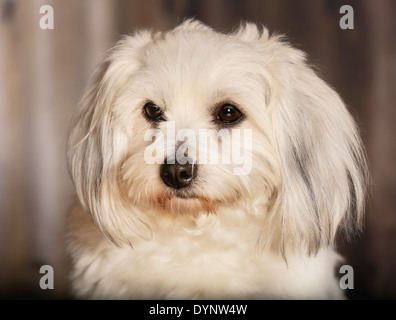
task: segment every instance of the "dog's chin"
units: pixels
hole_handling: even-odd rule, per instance
[[[153,206],[171,214],[184,215],[188,214],[191,215],[195,215],[203,213],[215,213],[217,209],[223,205],[225,205],[226,201],[215,198],[190,190],[173,190],[168,188],[164,191],[159,193],[154,197]]]

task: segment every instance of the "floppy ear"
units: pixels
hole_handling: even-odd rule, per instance
[[[90,214],[94,222],[111,241],[117,245],[130,242],[132,238],[146,236],[149,230],[143,216],[136,208],[128,207],[127,202],[123,200],[123,195],[118,185],[119,171],[119,165],[127,147],[127,139],[122,139],[122,133],[113,125],[112,112],[112,107],[119,93],[125,86],[128,79],[139,66],[139,53],[151,39],[150,33],[141,32],[133,37],[126,37],[119,41],[115,47],[110,50],[105,60],[98,66],[91,83],[75,112],[72,120],[68,143],[68,161],[69,171],[75,186],[78,197],[85,211]]]
[[[285,252],[287,248],[301,248],[310,252],[316,252],[319,248],[333,245],[338,230],[343,229],[347,236],[361,228],[365,201],[365,194],[368,174],[365,154],[356,124],[338,94],[323,81],[315,73],[307,64],[303,53],[290,47],[278,37],[269,37],[266,30],[261,33],[251,25],[247,25],[240,33],[241,38],[255,39],[262,57],[263,75],[269,93],[267,111],[272,124],[271,133],[274,145],[278,153],[282,178],[282,182],[272,214],[273,221],[278,221],[278,229],[282,234],[272,241],[272,245]]]
[[[281,65],[275,67],[278,72],[273,75],[277,87],[272,89],[269,108],[274,124],[273,131],[280,157],[282,172],[281,210],[282,218],[283,240],[289,245],[297,240],[303,244],[310,252],[315,252],[321,247],[333,245],[338,229],[343,229],[346,235],[352,234],[355,229],[361,229],[367,179],[366,157],[356,124],[337,93],[318,77],[306,63],[303,54],[289,47]]]

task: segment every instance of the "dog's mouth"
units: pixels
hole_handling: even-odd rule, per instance
[[[169,189],[157,195],[154,200],[154,204],[164,210],[170,213],[175,214],[186,214],[211,213],[215,212],[220,203],[218,200],[214,199],[202,194],[198,194],[192,190],[182,189],[184,190],[174,190],[169,188]]]
[[[199,199],[200,197],[190,190],[173,190],[169,193],[171,193],[173,197],[180,199],[187,200],[195,199]]]
[[[215,213],[222,207],[228,207],[234,204],[240,200],[241,196],[240,192],[234,192],[228,196],[215,197],[214,194],[208,194],[203,191],[192,188],[175,189],[165,188],[158,192],[152,199],[151,203],[153,207],[159,208],[164,212],[174,215],[191,215]]]
[[[183,202],[186,203],[190,201],[202,201],[207,202],[214,201],[207,196],[202,194],[198,194],[198,193],[192,190],[192,188],[186,188],[184,189],[177,190],[173,189],[167,190],[166,192],[168,195],[169,202],[173,200],[176,201],[178,200]]]

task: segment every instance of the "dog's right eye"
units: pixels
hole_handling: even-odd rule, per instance
[[[163,113],[161,109],[153,103],[151,102],[149,102],[145,104],[143,109],[144,111],[145,116],[150,120],[157,121],[164,121],[165,119],[163,115]]]

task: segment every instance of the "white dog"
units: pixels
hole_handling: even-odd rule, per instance
[[[77,297],[90,298],[188,299],[343,298],[336,272],[340,257],[334,250],[336,236],[341,232],[349,238],[361,228],[367,177],[365,156],[355,123],[337,93],[321,80],[307,64],[303,53],[291,47],[278,36],[269,36],[268,31],[247,22],[232,34],[221,34],[196,21],[188,20],[169,32],[141,32],[123,38],[109,53],[97,71],[73,118],[69,141],[69,167],[79,200],[70,213],[68,227],[68,247],[72,262],[71,278],[73,291]],[[206,129],[210,147],[191,138]],[[238,162],[234,158],[234,150],[248,155]],[[205,155],[218,156],[217,161],[204,159]]]

